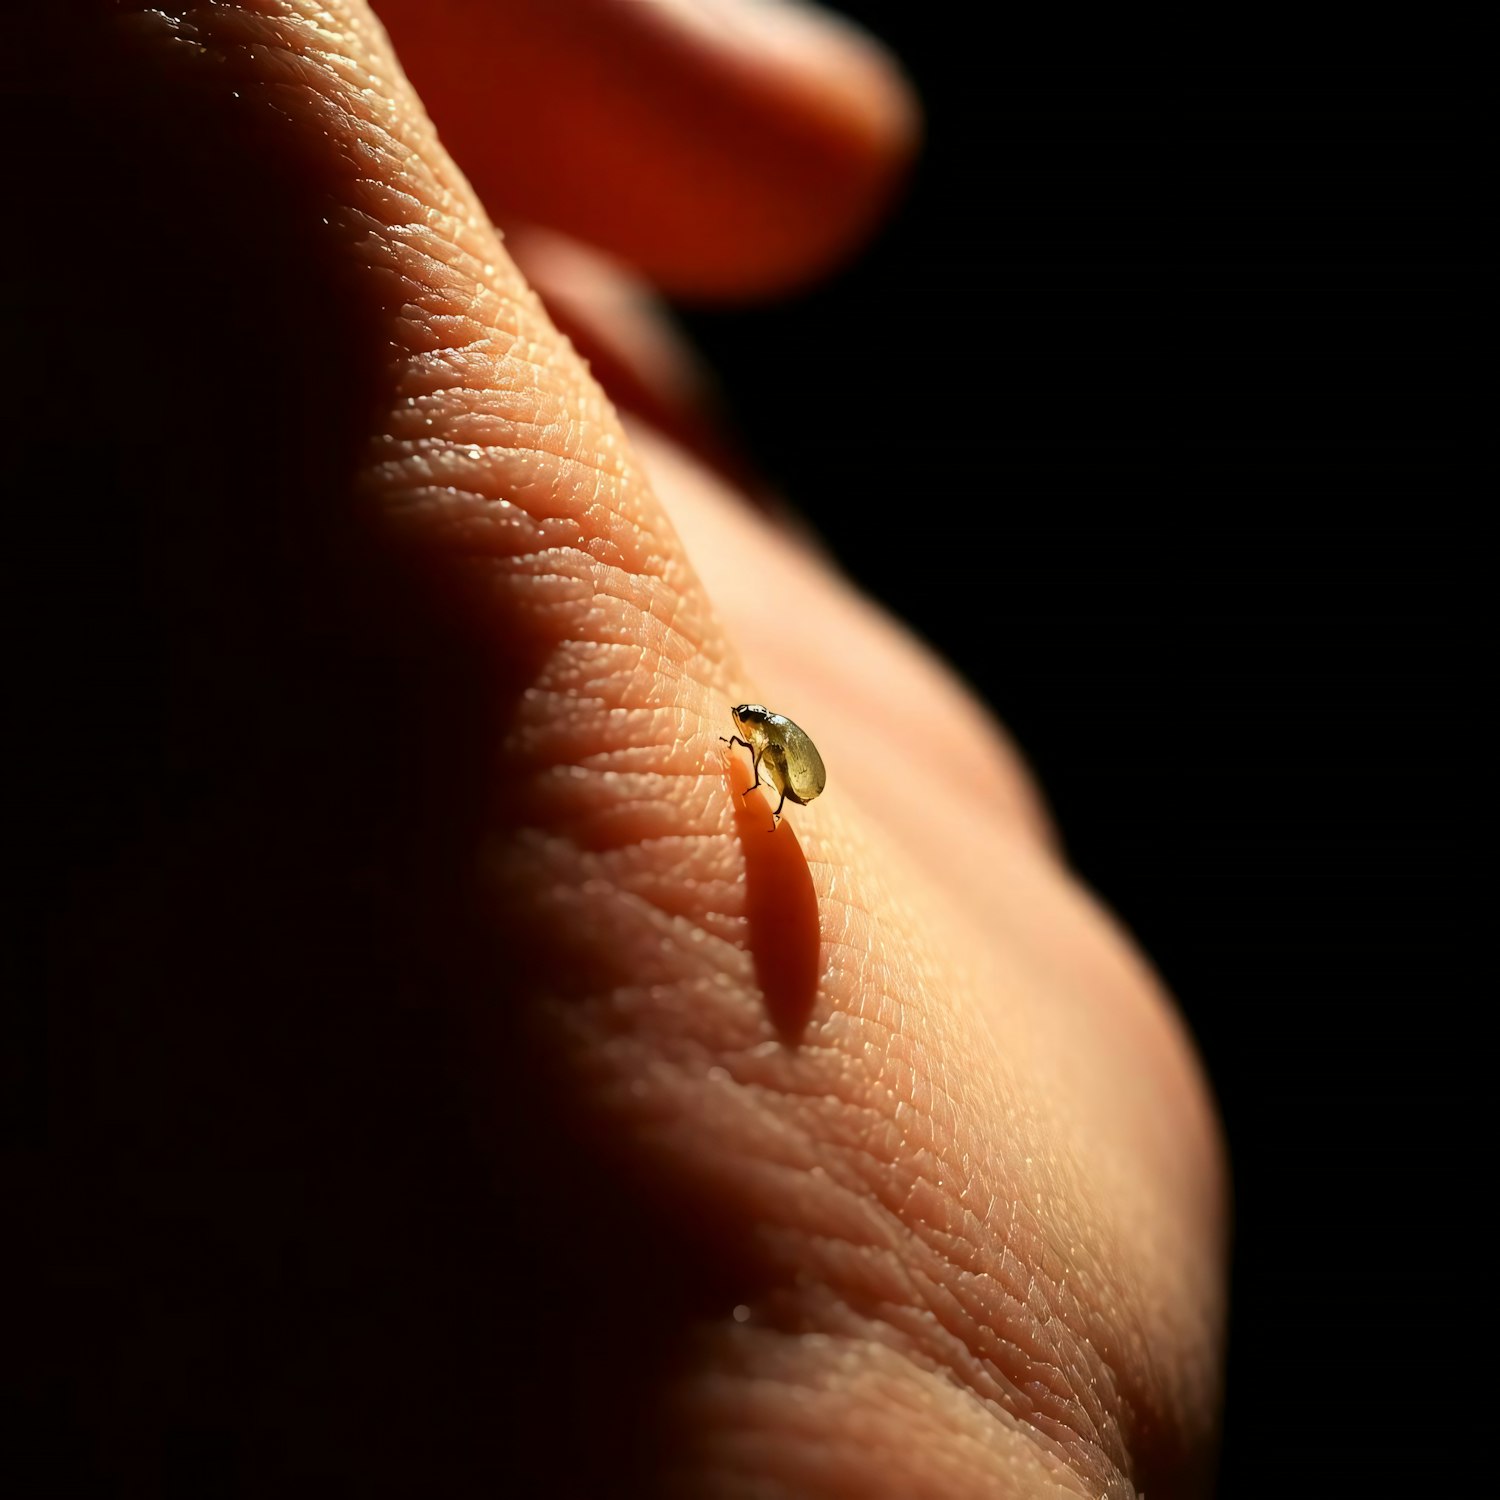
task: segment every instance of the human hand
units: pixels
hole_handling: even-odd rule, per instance
[[[56,668],[68,691],[38,719],[53,835],[38,862],[50,914],[62,1109],[50,1163],[70,1188],[52,1259],[78,1271],[51,1359],[99,1468],[146,1479],[404,1493],[521,1482],[524,1493],[1194,1495],[1210,1471],[1222,1322],[1224,1175],[1212,1110],[1180,1029],[1146,966],[1060,864],[1033,786],[1000,732],[939,664],[704,465],[644,426],[629,435],[525,284],[360,6],[259,5],[97,10],[80,36],[42,20],[33,94],[62,105],[38,159],[37,222],[66,226],[31,262],[38,489],[88,414],[89,502],[40,508],[72,637]],[[385,6],[411,72],[490,211],[593,237],[672,290],[743,292],[781,287],[847,250],[878,209],[912,137],[911,107],[875,53],[811,33],[728,45],[672,8]],[[769,810],[717,740],[747,698],[791,715],[815,736],[831,773],[825,797],[768,832]],[[611,355],[653,416],[689,435],[701,425],[673,346],[580,296],[568,306],[579,342]],[[565,299],[569,250],[532,237],[532,268]]]

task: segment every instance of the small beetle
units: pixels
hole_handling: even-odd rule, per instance
[[[773,832],[780,817],[786,799],[806,806],[826,788],[826,771],[818,750],[806,733],[794,722],[757,704],[741,704],[731,710],[739,735],[719,738],[725,743],[751,749],[755,782],[741,796],[746,796],[761,785],[761,770],[764,765],[769,783],[781,794],[773,815]]]

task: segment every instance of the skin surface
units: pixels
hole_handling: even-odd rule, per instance
[[[46,113],[23,190],[36,222],[66,227],[11,268],[25,286],[38,566],[66,630],[49,633],[66,693],[36,699],[38,797],[50,827],[34,858],[53,1102],[37,1172],[61,1189],[32,1219],[59,1308],[28,1357],[71,1432],[67,1462],[119,1484],[260,1492],[653,1493],[729,1496],[1196,1496],[1211,1475],[1222,1341],[1226,1174],[1213,1109],[1180,1025],[1147,964],[1060,862],[1036,789],[1001,731],[938,662],[684,446],[622,421],[490,227],[492,214],[586,235],[670,288],[763,291],[813,273],[858,241],[913,147],[915,109],[873,45],[802,17],[680,20],[671,7],[517,4],[382,7],[457,165],[361,5],[93,6],[82,22],[36,20],[21,111]],[[816,723],[831,790],[774,835],[720,752],[729,706],[749,700]],[[653,321],[611,318],[608,295],[568,304],[579,344],[607,347],[664,426],[703,429],[690,366]],[[657,83],[626,98],[599,87],[597,23]],[[919,767],[866,730],[893,698],[924,726]],[[48,484],[61,452],[84,455],[87,501],[63,505]],[[589,254],[532,240],[535,279]],[[758,628],[770,579],[796,638]],[[726,214],[696,211],[708,177]]]

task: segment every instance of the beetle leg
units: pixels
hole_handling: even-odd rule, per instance
[[[760,757],[755,753],[754,748],[749,742],[739,736],[725,736],[719,735],[720,741],[731,745],[739,745],[752,751],[752,763],[755,771],[756,779],[752,787],[741,794],[742,798],[760,784],[758,767]]]
[[[748,741],[738,736],[725,736],[719,735],[720,742],[734,745],[738,745],[752,751],[752,768],[756,777],[751,787],[741,793],[742,798],[761,785],[759,770],[761,756]]]
[[[748,796],[750,792],[756,789],[762,784],[759,772],[761,754],[753,752],[752,767],[755,777],[752,787],[747,789],[741,793],[742,798]],[[746,748],[751,748],[747,743]]]
[[[772,830],[774,832],[778,824],[786,798],[786,793],[783,789],[781,797],[773,814],[773,819]]]

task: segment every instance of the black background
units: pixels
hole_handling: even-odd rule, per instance
[[[1456,361],[1459,100],[1390,73],[1077,68],[1064,53],[967,43],[954,6],[852,6],[902,57],[925,103],[928,141],[901,207],[872,250],[830,282],[777,307],[684,313],[720,375],[753,456],[862,583],[956,663],[1012,729],[1042,778],[1076,867],[1133,929],[1180,999],[1213,1080],[1232,1147],[1237,1216],[1222,1497],[1389,1487],[1435,1462],[1422,1389],[1456,1337],[1460,1268],[1442,1248],[1453,1019],[1459,987],[1447,879],[1456,848],[1451,765],[1457,484],[1450,444],[1465,394]]]

